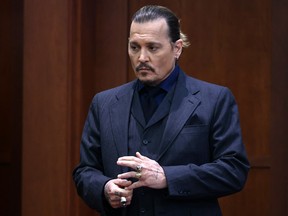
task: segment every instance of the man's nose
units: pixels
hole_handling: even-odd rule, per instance
[[[142,49],[140,53],[139,60],[141,62],[145,62],[149,61],[149,57],[147,51],[146,51]]]

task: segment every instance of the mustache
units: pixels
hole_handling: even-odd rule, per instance
[[[139,71],[140,70],[144,68],[153,71],[151,72],[155,72],[154,68],[153,68],[147,64],[145,63],[140,63],[135,69],[138,73]]]

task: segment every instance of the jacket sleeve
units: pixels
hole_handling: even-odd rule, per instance
[[[80,162],[78,166],[74,169],[73,174],[73,178],[79,195],[91,208],[95,209],[100,212],[103,212],[103,204],[105,203],[105,199],[103,194],[103,190],[105,183],[110,179],[103,174],[103,166],[101,160],[100,130],[98,120],[98,114],[99,110],[97,107],[97,96],[95,96],[91,104],[86,121],[84,127],[82,135],[80,150]]]
[[[163,166],[164,171],[167,179],[168,189],[168,193],[170,197],[178,198],[201,199],[205,199],[216,198],[240,191],[243,187],[246,181],[249,168],[249,164],[242,140],[239,119],[238,109],[234,98],[231,92],[227,88],[223,88],[220,92],[215,103],[213,106],[209,128],[209,142],[211,158],[207,163],[199,164],[190,163],[186,165],[170,166]]]

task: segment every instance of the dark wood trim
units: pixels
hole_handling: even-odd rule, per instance
[[[272,165],[271,164],[271,156],[259,156],[257,157],[249,157],[249,159],[251,166],[252,169],[270,169]]]
[[[287,162],[288,148],[287,141],[288,129],[287,125],[288,115],[288,93],[287,89],[288,77],[288,12],[288,0],[272,0],[271,6],[272,14],[272,49],[271,86],[271,111],[272,113],[270,126],[271,134],[270,145],[272,158],[272,185],[273,189],[271,192],[272,199],[271,205],[273,209],[273,215],[288,215],[288,181]]]
[[[16,0],[12,1],[8,0],[1,1],[0,14],[0,96],[1,100],[0,113],[0,135],[1,139],[0,154],[0,171],[1,175],[0,184],[0,216],[20,216],[21,212],[21,183],[22,137],[22,129],[23,125],[22,116],[22,105],[23,99],[22,95],[23,79],[22,69],[23,65],[23,0]]]

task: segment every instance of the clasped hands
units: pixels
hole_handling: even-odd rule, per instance
[[[125,206],[130,204],[132,199],[133,193],[133,189],[145,186],[146,187],[157,189],[162,189],[167,187],[166,179],[163,168],[155,161],[149,158],[144,156],[137,152],[135,156],[123,156],[118,159],[117,164],[118,165],[131,168],[133,170],[125,173],[119,174],[117,179],[113,179],[107,182],[104,189],[105,196],[108,201],[113,208],[125,207]],[[132,179],[130,178],[138,179],[138,181],[133,182],[126,179]]]

